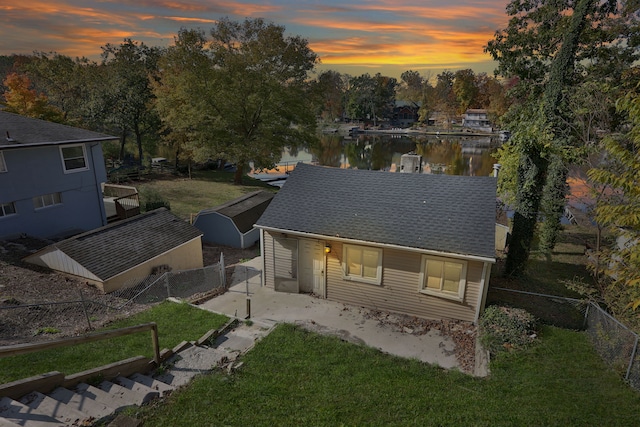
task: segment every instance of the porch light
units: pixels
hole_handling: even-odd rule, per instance
[[[324,248],[325,253],[327,253],[327,254],[331,252],[331,246],[328,244],[326,244]]]

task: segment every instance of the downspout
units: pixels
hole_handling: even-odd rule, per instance
[[[107,225],[106,212],[100,183],[98,181],[96,172],[94,151],[94,147],[101,145],[97,143],[90,146],[92,168],[96,190],[98,198],[101,215],[101,220],[102,226]]]
[[[261,281],[261,285],[262,287],[266,286],[266,259],[264,249],[264,230],[260,228],[260,249],[262,268]]]

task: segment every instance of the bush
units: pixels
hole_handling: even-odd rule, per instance
[[[487,307],[480,319],[479,325],[480,329],[480,338],[481,342],[490,353],[494,355],[503,351],[508,351],[526,348],[534,342],[536,337],[536,321],[534,316],[523,309],[494,306]]]
[[[158,191],[152,188],[145,188],[140,189],[140,198],[141,210],[144,212],[148,212],[159,208],[164,207],[170,210],[170,204],[168,200],[164,199]]]

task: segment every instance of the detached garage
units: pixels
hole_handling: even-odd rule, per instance
[[[207,243],[245,249],[251,247],[260,240],[260,231],[253,227],[275,195],[267,191],[256,191],[222,205],[199,212],[193,224],[197,228],[203,233],[203,240]]]
[[[48,246],[35,253],[24,258],[26,262],[50,268],[57,271],[79,277],[83,280],[95,285],[105,293],[136,285],[155,270],[185,270],[203,267],[201,232],[187,222],[177,217],[163,207],[156,210],[75,236]]]

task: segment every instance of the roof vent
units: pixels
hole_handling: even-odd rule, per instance
[[[6,131],[6,140],[9,142],[15,142],[15,139],[14,139],[10,136],[9,131]]]

